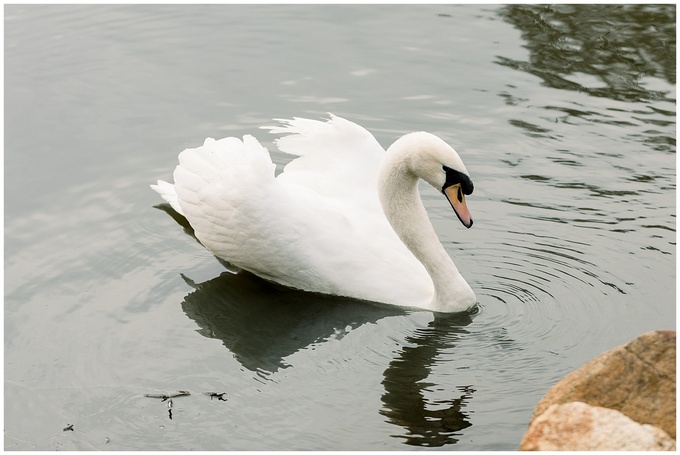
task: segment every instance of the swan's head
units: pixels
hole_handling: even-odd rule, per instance
[[[471,194],[474,188],[472,181],[466,168],[457,152],[440,138],[432,134],[424,132],[417,132],[408,134],[399,139],[404,150],[409,150],[410,166],[413,173],[427,182],[445,195],[462,224],[468,228],[472,227],[473,221],[465,201],[465,196]]]

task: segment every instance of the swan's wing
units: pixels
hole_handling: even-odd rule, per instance
[[[344,214],[338,210],[336,204],[328,203],[315,192],[303,187],[283,184],[275,177],[275,167],[267,150],[254,137],[247,135],[242,139],[232,137],[216,140],[208,137],[203,146],[187,149],[179,154],[179,164],[173,172],[175,201],[194,230],[195,237],[215,256],[267,279],[301,289],[316,290],[319,268],[328,266],[328,261],[317,255],[315,244],[329,243],[336,229],[349,229],[349,223]],[[169,185],[156,185],[159,190],[169,192]],[[321,275],[332,275],[327,270]]]
[[[363,198],[366,192],[376,195],[377,176],[380,163],[383,158],[385,151],[372,134],[362,127],[345,119],[330,114],[330,119],[326,122],[301,118],[290,120],[276,119],[283,125],[261,127],[273,133],[285,135],[274,141],[281,152],[299,156],[286,165],[283,172],[277,178],[284,182],[303,186],[329,198],[351,198],[355,196]]]
[[[239,262],[246,253],[245,244],[259,237],[252,234],[255,229],[267,229],[266,212],[270,206],[264,195],[271,194],[269,186],[273,184],[275,167],[267,151],[254,137],[247,135],[242,139],[232,137],[216,140],[208,138],[202,146],[185,150],[179,154],[179,164],[173,172],[176,203],[193,228],[196,236],[202,244],[214,254],[222,259]]]

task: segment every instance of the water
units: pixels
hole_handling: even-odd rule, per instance
[[[6,5],[5,14],[5,448],[16,450],[407,449],[516,450],[536,403],[554,382],[596,355],[652,329],[675,329],[675,9],[674,5],[462,6],[283,6],[84,6]],[[170,177],[178,152],[212,137],[253,133],[272,151],[271,136],[256,128],[280,117],[322,117],[329,111],[364,125],[386,147],[402,133],[422,129],[440,135],[459,151],[476,185],[467,202],[476,222],[470,231],[461,227],[442,196],[423,186],[423,197],[439,237],[480,299],[477,315],[448,317],[283,290],[246,275],[231,275],[158,206],[161,201],[147,184]],[[191,391],[168,404],[143,394]],[[204,392],[226,393],[227,402],[208,397]],[[288,157],[274,152],[275,162],[282,167]]]

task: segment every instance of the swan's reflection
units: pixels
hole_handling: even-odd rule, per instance
[[[291,290],[264,281],[248,273],[233,274],[225,272],[218,277],[201,284],[194,284],[187,280],[196,290],[186,296],[182,306],[186,314],[199,325],[201,334],[209,338],[219,339],[244,367],[261,375],[273,373],[288,366],[285,362],[286,357],[313,344],[343,337],[348,331],[366,323],[374,323],[385,317],[406,314],[403,310],[351,300]],[[409,345],[401,349],[385,371],[383,383],[385,390],[382,400],[385,408],[379,412],[387,417],[389,422],[405,428],[408,435],[394,437],[405,438],[405,444],[423,446],[440,446],[456,443],[461,430],[472,425],[463,409],[475,391],[471,385],[458,386],[460,396],[451,400],[428,402],[424,394],[426,388],[437,385],[426,382],[438,355],[454,346],[460,334],[467,333],[463,327],[471,322],[470,315],[437,315],[427,328],[417,330],[405,339]],[[438,408],[429,410],[428,405]]]
[[[471,316],[467,314],[444,315],[436,314],[434,320],[429,323],[427,328],[416,330],[414,334],[405,339],[410,344],[401,349],[385,371],[383,383],[386,392],[382,398],[385,408],[381,412],[390,422],[403,427],[407,430],[407,434],[394,437],[404,438],[406,444],[412,445],[437,447],[457,442],[460,431],[472,425],[463,409],[475,391],[471,385],[458,385],[460,396],[454,399],[430,402],[429,406],[437,409],[429,409],[424,393],[426,389],[437,385],[425,381],[431,373],[438,354],[455,346],[461,334],[469,333],[463,328],[472,322]]]
[[[200,328],[199,333],[207,337],[219,339],[246,369],[261,373],[272,373],[287,366],[285,358],[309,345],[343,337],[348,331],[367,323],[373,323],[385,317],[405,314],[403,310],[387,306],[369,304],[365,302],[293,290],[269,283],[249,273],[243,272],[236,274],[225,272],[218,277],[200,284],[195,284],[184,278],[196,289],[185,297],[182,307],[187,316],[196,322]]]

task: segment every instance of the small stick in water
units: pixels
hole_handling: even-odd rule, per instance
[[[226,395],[226,392],[221,393],[211,392],[204,392],[203,394],[210,397],[212,399],[211,400],[215,397],[222,401],[227,401],[227,399],[223,396]]]

